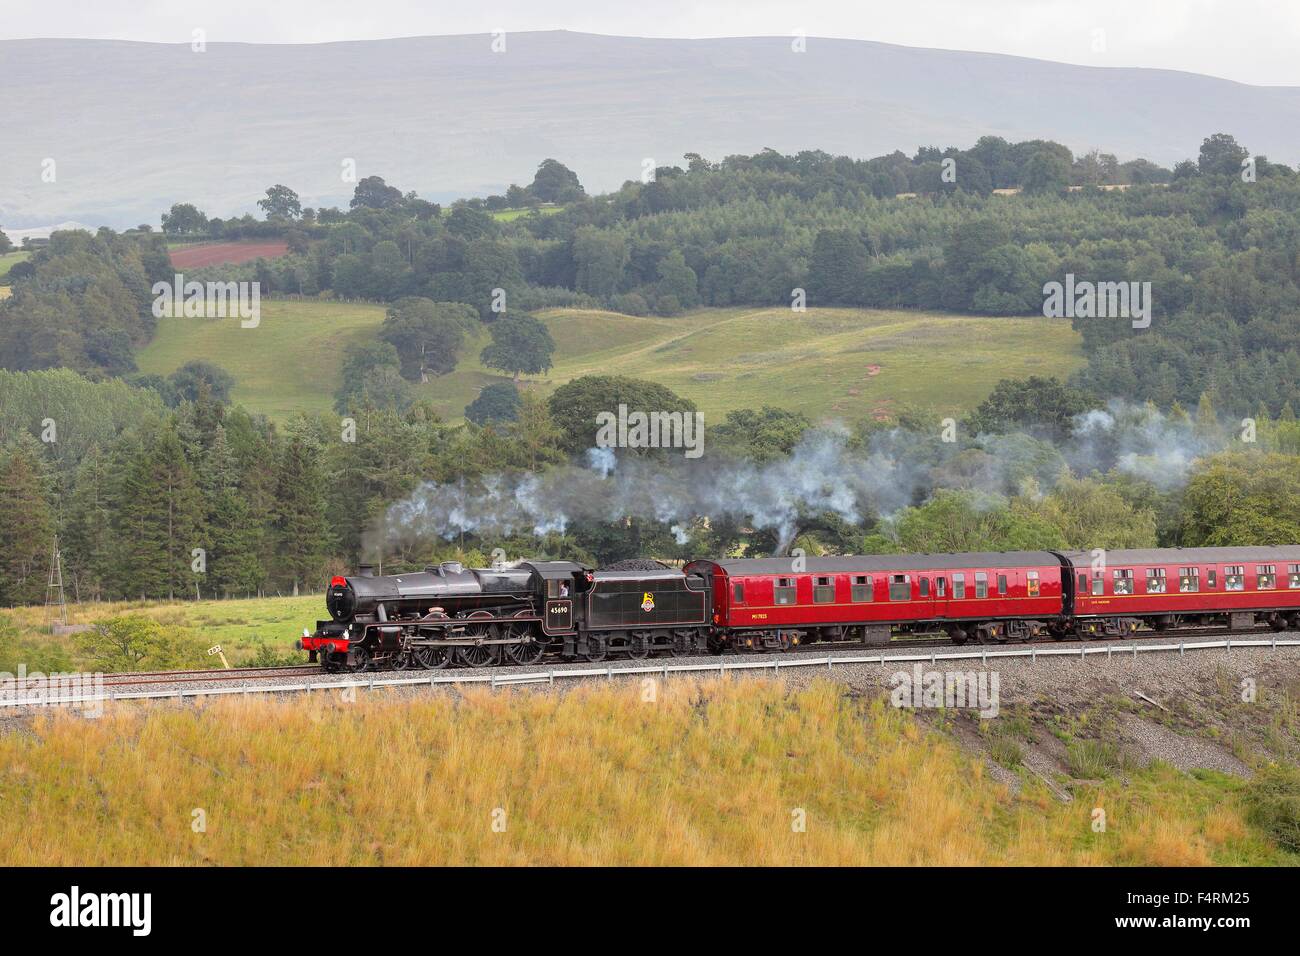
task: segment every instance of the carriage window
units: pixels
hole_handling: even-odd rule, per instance
[[[930,592],[930,582],[928,578],[923,577],[919,579],[919,589],[921,598],[928,597]]]
[[[1166,570],[1163,568],[1147,568],[1146,587],[1147,593],[1166,593],[1167,588],[1166,583]]]
[[[741,581],[734,584],[734,590],[733,595],[734,603],[739,604],[744,603],[744,585]]]
[[[1104,581],[1103,572],[1097,571],[1093,573],[1092,590],[1092,595],[1104,595]]]
[[[851,599],[855,602],[865,602],[873,600],[873,580],[871,575],[858,575],[853,577],[853,582],[851,590]]]
[[[1040,592],[1040,583],[1039,572],[1027,572],[1027,593],[1029,597],[1038,597]]]
[[[832,577],[815,577],[815,584],[813,593],[815,603],[834,603],[835,591]]]
[[[987,598],[988,586],[988,575],[984,572],[975,572],[975,584],[976,598],[980,599]]]
[[[1226,566],[1224,572],[1225,590],[1232,591],[1241,591],[1245,589],[1245,583],[1244,566]]]
[[[905,601],[910,600],[911,595],[910,586],[910,577],[905,574],[896,574],[891,576],[890,581],[890,599],[894,601]]]
[[[1276,565],[1261,565],[1256,567],[1257,575],[1257,589],[1272,589],[1276,587]]]
[[[1086,572],[1079,572],[1077,578],[1077,592],[1080,594],[1085,594],[1088,590],[1088,580]]]
[[[936,596],[941,598],[946,596],[947,584],[945,577],[940,576],[935,579]]]
[[[1207,570],[1206,576],[1207,589],[1214,589],[1217,585],[1217,569],[1212,568]]]
[[[1292,564],[1288,566],[1288,587],[1294,589],[1300,589],[1300,564]]]
[[[1183,567],[1179,569],[1179,591],[1185,593],[1193,593],[1200,591],[1199,574],[1199,568],[1195,567]]]
[[[997,576],[998,595],[1005,596],[1008,591],[1007,576],[1002,574]]]
[[[774,588],[774,603],[777,605],[791,605],[797,603],[795,583],[793,578],[778,578],[777,583]]]
[[[1113,593],[1117,595],[1128,595],[1133,593],[1133,571],[1130,569],[1120,569],[1113,572]]]
[[[964,599],[965,595],[965,578],[962,572],[953,573],[953,599]]]

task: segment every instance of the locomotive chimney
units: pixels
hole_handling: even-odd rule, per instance
[[[358,567],[358,577],[375,577],[375,566],[371,564],[360,564]]]

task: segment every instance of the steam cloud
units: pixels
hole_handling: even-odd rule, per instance
[[[848,432],[839,425],[808,430],[789,457],[761,465],[712,456],[689,460],[667,454],[652,458],[616,455],[612,449],[589,449],[585,466],[567,465],[540,474],[496,475],[450,484],[426,482],[405,499],[390,506],[366,544],[386,548],[467,533],[482,537],[563,532],[575,521],[612,522],[631,517],[668,524],[680,545],[689,542],[691,524],[695,519],[731,520],[776,533],[781,554],[792,544],[802,516],[830,513],[853,525],[874,514],[886,518],[944,488],[971,489],[996,498],[1019,491],[1030,478],[1047,491],[1068,471],[1080,475],[1113,470],[1143,478],[1165,491],[1185,483],[1195,459],[1226,444],[1200,435],[1189,421],[1170,419],[1152,408],[1118,403],[1077,417],[1070,440],[1056,444],[1028,434],[982,435],[967,443],[944,443],[935,435],[896,429],[874,434],[864,448],[851,446]]]

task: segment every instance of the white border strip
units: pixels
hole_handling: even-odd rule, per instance
[[[716,664],[674,664],[575,669],[465,676],[436,672],[427,677],[358,680],[300,684],[242,686],[74,696],[53,699],[33,698],[0,701],[0,707],[47,706],[123,700],[176,699],[257,693],[284,693],[355,688],[374,689],[388,687],[487,684],[493,688],[529,684],[554,684],[558,679],[603,678],[656,674],[726,674],[733,671],[783,670],[802,667],[823,667],[832,672],[835,664],[878,664],[959,660],[981,660],[1012,658],[1079,657],[1104,654],[1108,660],[1118,653],[1137,657],[1140,653],[1177,652],[1182,655],[1188,650],[1300,647],[1300,640],[1228,640],[1187,643],[1152,643],[1121,645],[1086,645],[1078,649],[1029,647],[1010,650],[987,650],[943,653],[855,656],[845,655],[814,658],[798,656],[791,659],[721,660]]]

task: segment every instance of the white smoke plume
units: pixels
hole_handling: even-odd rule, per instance
[[[1057,445],[1026,434],[982,435],[964,443],[944,443],[939,436],[899,429],[874,433],[863,447],[851,444],[847,430],[837,426],[809,430],[789,456],[763,465],[708,455],[702,458],[616,456],[612,449],[589,449],[585,466],[567,465],[538,474],[496,475],[450,484],[426,483],[389,508],[367,544],[387,547],[467,534],[483,537],[563,532],[575,521],[613,522],[631,517],[668,524],[679,545],[689,542],[691,522],[697,519],[729,520],[776,533],[782,554],[797,535],[801,517],[830,513],[853,525],[875,517],[888,518],[910,505],[920,504],[939,487],[983,491],[992,502],[1019,491],[1027,476],[1043,489],[1049,489],[1067,469],[1078,476],[1115,470],[1145,478],[1166,491],[1186,481],[1195,458],[1217,449],[1187,421],[1170,419],[1152,408],[1116,403],[1076,418],[1072,438]]]

